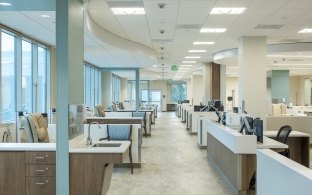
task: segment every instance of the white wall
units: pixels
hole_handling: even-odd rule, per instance
[[[202,102],[203,102],[203,98],[204,94],[203,90],[201,90],[201,86],[203,86],[203,76],[201,75],[192,75],[191,80],[192,93],[191,96],[192,99],[190,99],[193,105],[199,105],[201,101]]]
[[[191,101],[192,97],[192,86],[191,79],[187,79],[186,81],[187,87],[187,99]]]
[[[101,74],[101,88],[102,86],[101,93],[101,103],[104,107],[108,107],[112,102],[112,73],[108,71],[103,71]]]
[[[239,103],[238,99],[239,95],[238,84],[238,77],[226,77],[226,95],[226,102],[224,103],[225,107],[225,110],[231,109],[231,108],[233,101],[230,104],[227,100],[227,97],[232,96],[232,90],[234,90],[235,91],[234,96],[234,106],[237,107],[238,107]]]
[[[120,78],[120,101],[122,102],[127,99],[127,78]]]

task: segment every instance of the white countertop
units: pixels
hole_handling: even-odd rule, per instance
[[[310,135],[309,134],[297,131],[291,131],[290,135],[288,136],[291,137],[310,137]],[[278,132],[279,131],[264,131],[263,134],[265,136],[272,137],[276,137],[276,136]]]
[[[69,141],[69,153],[123,153],[127,150],[130,145],[130,141],[104,141],[98,142],[100,141],[93,142],[91,146],[86,145],[86,136],[82,134],[76,137]],[[56,151],[56,143],[0,143],[0,151]],[[121,147],[92,147],[92,146],[97,143],[121,143]]]
[[[263,143],[257,143],[257,144],[256,148],[259,149],[284,149],[288,148],[288,145],[284,144],[273,139],[269,138],[265,136],[263,138]]]

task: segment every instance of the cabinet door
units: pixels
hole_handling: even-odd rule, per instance
[[[25,152],[10,152],[8,153],[7,164],[7,194],[10,195],[25,195]]]
[[[56,178],[54,177],[26,177],[26,195],[55,195],[56,193]]]
[[[5,195],[6,193],[6,177],[7,173],[6,164],[7,164],[6,162],[7,156],[8,156],[6,152],[0,152],[0,195]]]

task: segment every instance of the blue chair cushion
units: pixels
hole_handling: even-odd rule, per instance
[[[131,125],[107,125],[107,129],[108,139],[111,140],[130,140],[132,127]]]

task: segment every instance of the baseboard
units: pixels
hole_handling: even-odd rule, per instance
[[[130,163],[125,163],[121,164],[114,164],[114,167],[117,168],[130,168],[130,166],[131,168]],[[141,168],[141,163],[133,163],[133,168]]]
[[[197,143],[198,148],[201,149],[207,149],[207,146],[199,145],[201,144]]]
[[[190,135],[197,135],[197,132],[190,132]]]

